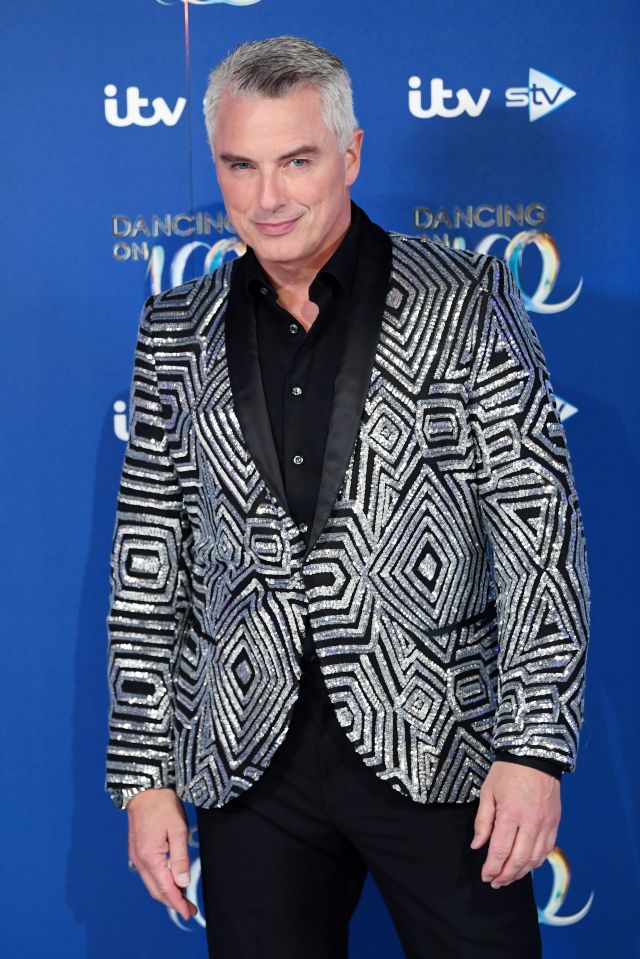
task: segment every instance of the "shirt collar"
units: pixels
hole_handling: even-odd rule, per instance
[[[360,208],[351,200],[351,220],[350,225],[342,241],[326,263],[319,271],[311,286],[327,277],[331,277],[339,286],[346,297],[350,296],[353,284],[362,230],[362,218]],[[245,287],[255,295],[265,287],[269,295],[275,298],[275,292],[270,281],[258,260],[252,248],[248,246],[243,257]]]

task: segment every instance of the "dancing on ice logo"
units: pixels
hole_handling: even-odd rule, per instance
[[[112,215],[113,257],[120,262],[146,262],[151,294],[156,294],[167,288],[180,285],[190,277],[214,271],[226,260],[243,255],[247,247],[234,232],[224,209],[190,212],[127,216],[121,213]],[[219,239],[214,239],[211,234],[218,234]]]
[[[224,3],[229,5],[240,6],[248,6],[260,2],[260,0],[156,0],[156,2],[166,6],[173,5],[177,2],[180,2],[193,5],[208,5]]]
[[[465,235],[448,233],[452,230],[476,228],[491,230],[474,244],[475,251],[483,254],[500,255],[506,262],[516,277],[526,310],[537,313],[554,314],[567,310],[578,300],[584,282],[582,276],[569,296],[555,302],[548,301],[559,278],[561,258],[558,247],[551,233],[540,228],[549,216],[541,203],[493,204],[474,204],[434,207],[414,206],[414,226],[420,230],[439,230],[444,228],[445,233],[434,233],[430,239],[454,249],[468,249]],[[522,278],[524,253],[528,248],[538,252],[540,275],[535,289],[531,294],[526,291]],[[501,230],[518,224],[521,228],[513,237]]]
[[[595,895],[592,889],[587,901],[578,912],[564,916],[558,914],[567,896],[571,878],[571,871],[568,859],[560,847],[556,846],[546,859],[552,869],[552,888],[547,903],[542,909],[538,908],[538,915],[540,923],[555,926],[566,926],[576,924],[586,916],[590,909]]]

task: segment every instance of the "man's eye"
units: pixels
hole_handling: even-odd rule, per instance
[[[294,158],[289,162],[296,168],[301,168],[308,164],[308,160],[303,158]]]
[[[245,161],[236,161],[231,164],[231,169],[249,169],[249,164]]]

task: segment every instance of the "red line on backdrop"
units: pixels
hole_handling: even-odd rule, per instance
[[[194,214],[193,183],[192,127],[191,94],[190,40],[189,27],[189,2],[183,2],[184,18],[185,56],[185,84],[186,88],[185,95],[187,102],[187,124],[188,128],[187,137],[188,161],[188,195],[189,213]]]

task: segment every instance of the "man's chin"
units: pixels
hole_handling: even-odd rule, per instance
[[[253,242],[249,240],[249,244],[259,259],[268,262],[285,264],[299,261],[304,255],[304,246],[299,241],[294,242],[288,237],[256,237]]]

